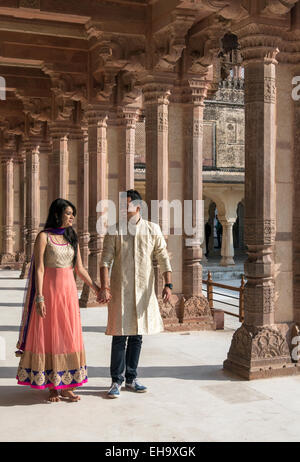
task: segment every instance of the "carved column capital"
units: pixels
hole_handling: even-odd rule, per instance
[[[94,103],[96,104],[88,104],[85,110],[85,116],[88,126],[97,126],[106,128],[107,126],[107,121],[109,113],[109,107],[105,105]]]
[[[201,79],[203,78],[197,78],[193,76],[186,76],[183,80],[176,82],[172,92],[171,98],[172,102],[191,104],[200,106],[204,106],[204,102],[209,90],[211,84],[211,80]]]
[[[164,104],[169,105],[169,98],[171,94],[172,84],[171,82],[165,82],[164,80],[154,79],[149,78],[143,82],[143,89],[144,101],[145,105],[154,104]]]
[[[280,51],[282,40],[281,36],[282,32],[281,28],[278,26],[269,26],[264,24],[258,23],[251,23],[241,27],[242,28],[237,28],[236,32],[239,38],[239,42],[241,49],[241,54],[243,58],[243,65],[246,66],[250,63],[257,62],[263,62],[266,64],[277,64],[277,56]]]
[[[135,129],[136,128],[136,124],[139,119],[141,113],[140,109],[124,106],[119,106],[117,107],[116,116],[116,124],[126,126],[126,128],[131,128]]]

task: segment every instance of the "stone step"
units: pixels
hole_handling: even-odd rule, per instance
[[[211,266],[203,266],[202,275],[202,279],[207,279],[209,270],[212,274],[212,277],[213,281],[225,280],[236,279],[240,279],[241,277],[244,273],[244,265],[236,265],[231,267]]]

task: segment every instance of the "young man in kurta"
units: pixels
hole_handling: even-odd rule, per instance
[[[159,225],[153,222],[143,219],[140,213],[142,199],[137,190],[127,190],[127,216],[128,228],[126,233],[121,232],[116,225],[116,231],[105,235],[100,266],[101,288],[98,297],[99,303],[108,303],[108,321],[106,335],[112,335],[111,360],[110,368],[112,384],[108,392],[108,397],[113,398],[119,397],[125,369],[125,388],[135,392],[142,393],[147,391],[147,387],[141,384],[137,379],[137,370],[142,344],[142,335],[147,334],[156,334],[164,330],[158,302],[155,291],[155,277],[153,265],[153,256],[157,261],[164,278],[165,284],[162,295],[163,302],[170,301],[172,288],[171,279],[171,267],[166,242]],[[109,286],[109,270],[111,266],[110,287]]]

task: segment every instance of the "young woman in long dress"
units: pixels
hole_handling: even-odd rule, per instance
[[[16,355],[21,357],[16,378],[19,384],[41,389],[49,388],[49,401],[60,401],[58,390],[61,396],[72,401],[77,401],[81,398],[73,392],[75,388],[87,382],[87,371],[85,353],[83,341],[77,289],[73,271],[98,294],[99,288],[92,280],[82,264],[77,236],[72,226],[76,211],[75,206],[69,201],[59,198],[51,204],[45,228],[38,235],[35,242],[24,305],[19,338]]]

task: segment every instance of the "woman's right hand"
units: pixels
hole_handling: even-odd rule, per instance
[[[36,310],[39,316],[41,316],[43,318],[47,317],[46,316],[46,307],[45,302],[36,302]]]

